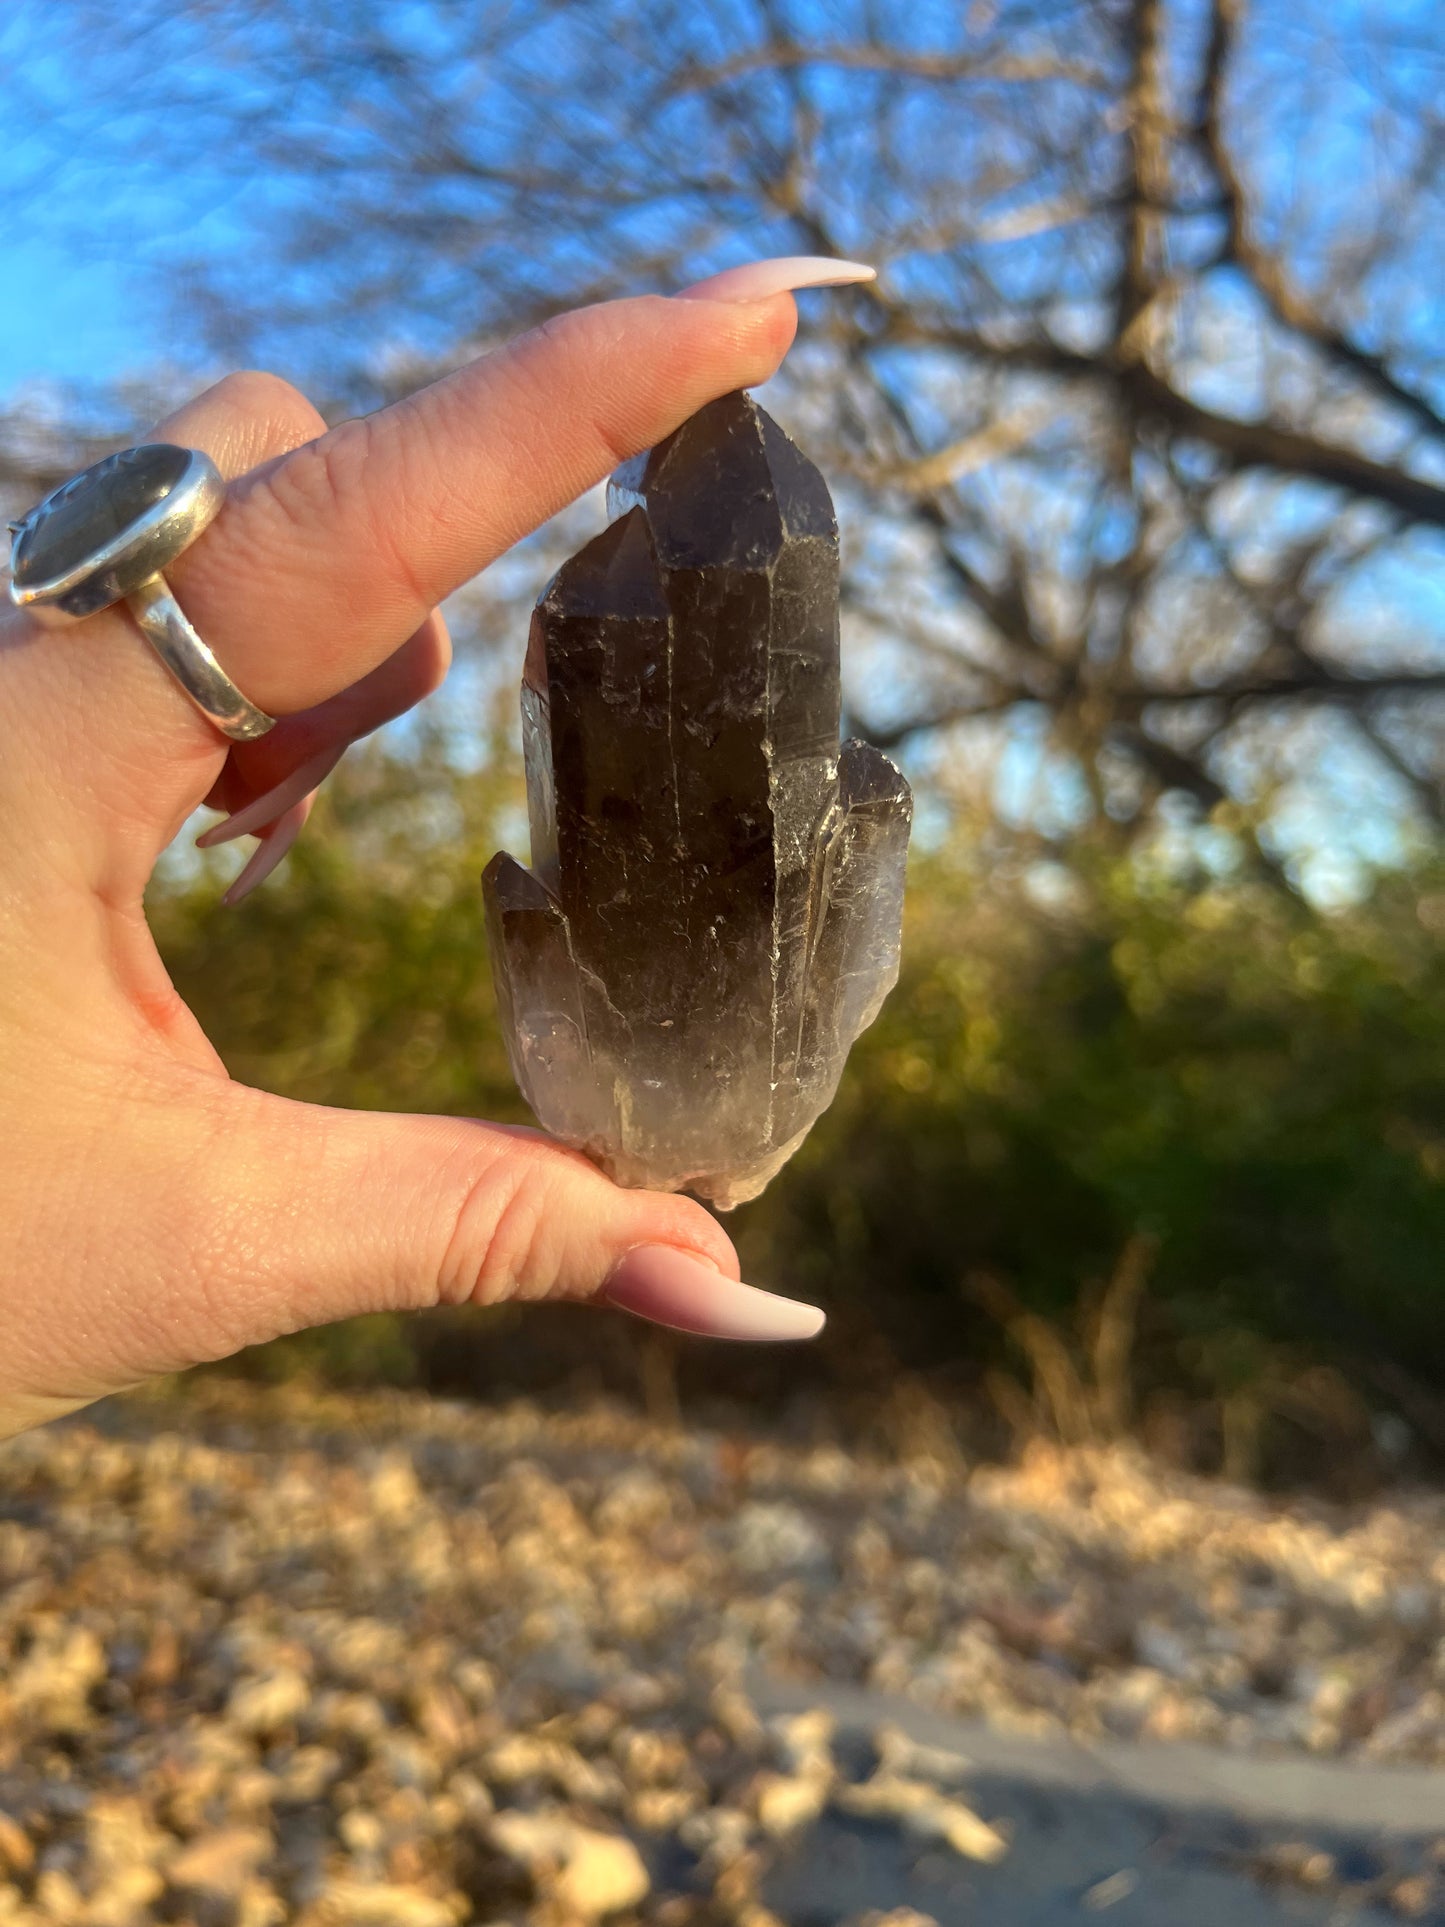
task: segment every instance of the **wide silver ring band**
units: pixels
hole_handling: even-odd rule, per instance
[[[124,600],[145,637],[192,703],[221,732],[234,741],[253,741],[273,729],[275,720],[248,699],[226,673],[176,601],[163,574],[156,574],[133,590]]]
[[[201,451],[158,442],[120,450],[60,485],[10,528],[9,600],[42,624],[63,627],[123,602],[164,665],[193,705],[229,739],[249,742],[269,732],[275,720],[249,700],[231,680],[175,600],[163,572],[213,521],[225,502],[225,484],[213,461]],[[87,511],[99,521],[92,534],[84,525]],[[115,512],[105,513],[107,500],[119,491]]]

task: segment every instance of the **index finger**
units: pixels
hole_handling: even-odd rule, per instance
[[[744,302],[646,297],[613,302],[563,315],[373,416],[345,423],[235,483],[221,516],[168,572],[186,613],[251,699],[275,715],[309,707],[355,682],[391,654],[436,605],[521,537],[604,477],[621,461],[658,441],[710,399],[770,377],[791,344],[797,314],[789,296]]]

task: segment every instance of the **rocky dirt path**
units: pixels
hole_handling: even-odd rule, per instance
[[[0,1927],[133,1927],[158,1918],[212,1927],[616,1922],[681,1927],[823,1927],[891,1913],[890,1927],[1059,1927],[1100,1915],[1121,1926],[1445,1918],[1445,1498],[1412,1492],[1354,1510],[1278,1504],[1115,1454],[1036,1452],[1016,1469],[874,1463],[749,1436],[667,1430],[606,1409],[561,1416],[523,1405],[488,1411],[396,1396],[319,1397],[208,1382],[178,1401],[129,1401],[0,1447]]]

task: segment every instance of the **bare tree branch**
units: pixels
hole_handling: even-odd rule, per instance
[[[188,321],[221,353],[308,375],[328,415],[374,407],[568,304],[681,285],[737,258],[740,234],[770,251],[865,255],[881,266],[876,287],[813,298],[775,406],[841,488],[856,711],[873,740],[897,744],[974,717],[1000,742],[1047,719],[1049,748],[1089,787],[1103,822],[1120,756],[1138,776],[1139,821],[1167,787],[1218,802],[1245,746],[1262,787],[1271,757],[1297,775],[1300,723],[1324,710],[1432,816],[1445,626],[1430,579],[1445,518],[1438,352],[1424,299],[1445,214],[1445,123],[1432,101],[1418,33],[1370,9],[1330,18],[1306,41],[1223,0],[1202,20],[1180,0],[1006,0],[931,24],[864,0],[804,13],[780,0],[701,10],[670,0],[484,0],[459,8],[434,0],[127,0],[50,0],[58,44],[77,75],[67,146],[94,174],[164,187],[200,151],[232,196],[226,244],[125,240],[191,295]],[[37,495],[85,433],[45,446],[0,423],[0,487]],[[1378,191],[1353,179],[1365,139]],[[162,75],[168,114],[140,110]]]
[[[1366,382],[1382,400],[1405,411],[1427,434],[1445,435],[1445,418],[1424,396],[1397,378],[1383,356],[1363,349],[1329,321],[1295,283],[1283,259],[1256,241],[1246,187],[1232,155],[1224,127],[1224,99],[1231,57],[1243,8],[1242,0],[1213,0],[1210,39],[1201,94],[1200,131],[1223,193],[1229,223],[1224,257],[1238,266],[1264,300],[1277,321],[1314,344],[1332,360]]]
[[[1110,77],[1085,63],[1049,58],[951,56],[869,44],[855,45],[839,44],[809,45],[778,39],[715,64],[684,67],[673,83],[678,92],[705,91],[773,70],[833,68],[857,72],[888,74],[943,83],[965,80],[1016,83],[1058,81],[1093,89],[1105,89]]]

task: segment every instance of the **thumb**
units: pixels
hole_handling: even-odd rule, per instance
[[[702,1206],[687,1198],[619,1188],[586,1159],[533,1130],[444,1117],[400,1116],[326,1109],[231,1085],[237,1113],[226,1131],[221,1183],[207,1210],[232,1290],[204,1294],[213,1307],[224,1297],[241,1328],[227,1337],[226,1349],[362,1312],[512,1301],[598,1300],[683,1331],[734,1339],[799,1339],[815,1336],[825,1322],[821,1310],[739,1283],[737,1255],[724,1230]]]

